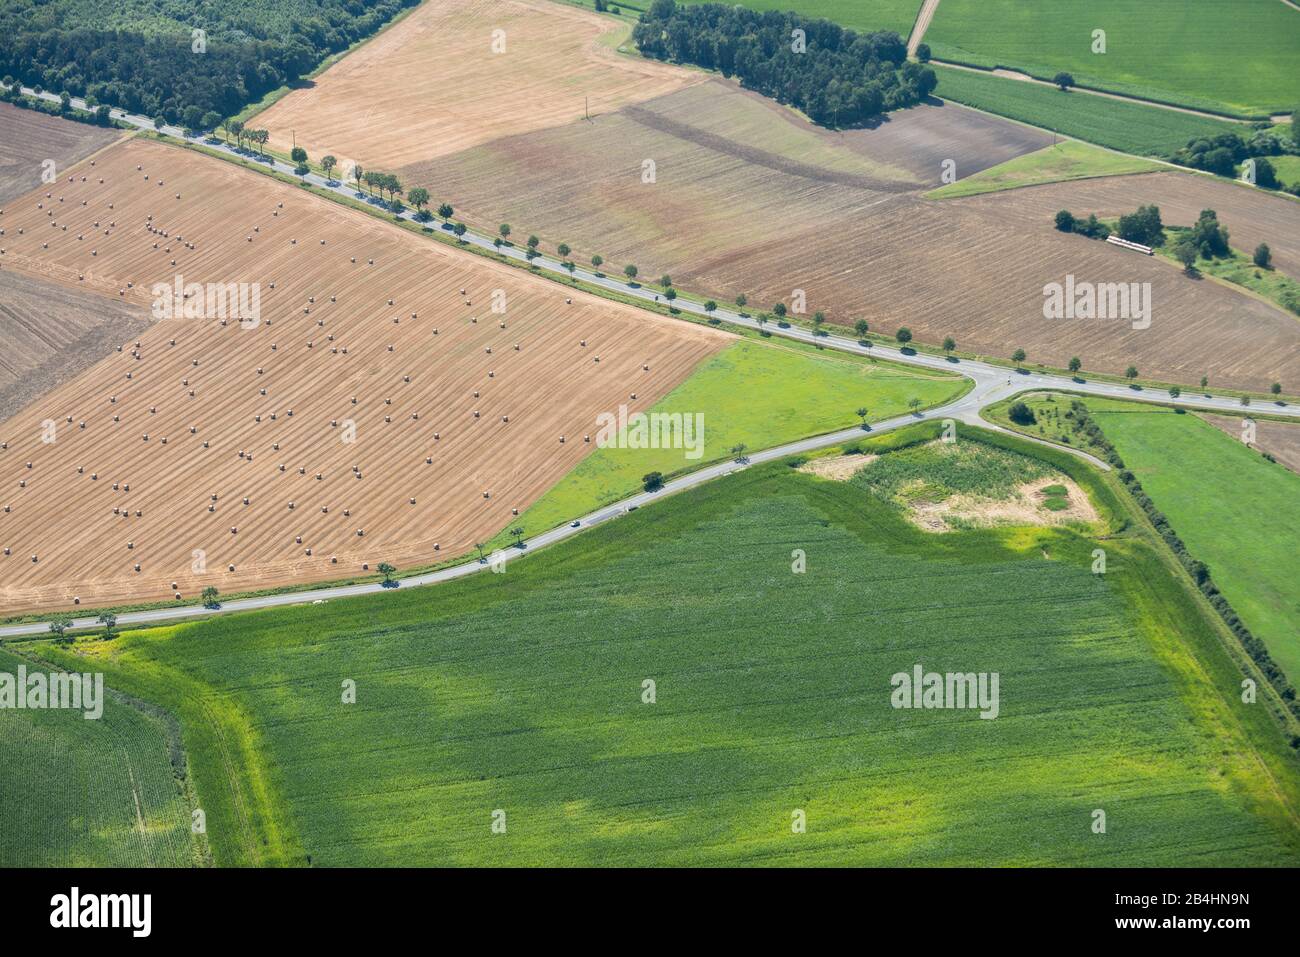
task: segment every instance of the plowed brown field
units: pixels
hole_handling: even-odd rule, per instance
[[[502,135],[540,129],[582,119],[585,110],[599,114],[703,80],[703,76],[647,60],[618,56],[601,38],[620,25],[593,13],[545,0],[426,0],[422,7],[324,72],[309,88],[293,92],[256,117],[252,125],[271,131],[270,147],[286,152],[294,141],[315,159],[328,152],[341,159],[343,176],[355,159],[387,169],[470,147]]]
[[[40,186],[46,161],[52,161],[52,172],[56,176],[73,164],[108,145],[123,135],[120,131],[71,122],[32,110],[23,109],[0,102],[0,207],[10,200]]]
[[[2,266],[139,304],[151,302],[153,283],[260,282],[260,323],[247,329],[236,319],[167,319],[0,426],[0,543],[0,612],[166,598],[176,590],[190,600],[211,583],[224,593],[354,575],[385,560],[403,567],[457,556],[501,529],[594,447],[584,442],[601,410],[647,408],[731,337],[583,295],[514,269],[463,254],[230,165],[155,143],[132,139],[43,190],[7,207]]]

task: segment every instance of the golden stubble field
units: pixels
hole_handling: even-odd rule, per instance
[[[388,170],[436,155],[455,152],[500,136],[503,129],[523,133],[582,119],[585,109],[596,115],[702,81],[705,77],[653,62],[619,56],[602,36],[623,28],[612,19],[546,0],[428,0],[417,10],[325,71],[310,87],[292,92],[249,122],[272,133],[270,147],[286,153],[295,142],[316,159],[329,152],[339,158],[344,176],[356,160]]]
[[[701,360],[732,340],[724,334],[610,303],[406,233],[393,226],[209,157],[133,139],[72,170],[62,181],[6,207],[3,268],[142,305],[153,303],[155,283],[258,283],[261,297],[257,323],[215,318],[164,318],[84,373],[0,425],[0,613],[185,597],[213,584],[224,593],[363,574],[385,560],[404,568],[462,555],[501,529],[593,448],[596,415],[621,404],[643,410],[685,378]]]

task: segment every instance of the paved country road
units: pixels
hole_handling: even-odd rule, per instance
[[[1243,412],[1237,399],[1200,394],[1172,399],[1167,395],[1117,384],[1083,381],[1046,373],[1018,372],[974,360],[955,360],[879,344],[869,345],[837,335],[818,335],[800,328],[769,328],[751,317],[720,307],[710,315],[737,326],[765,330],[775,336],[905,364],[960,373],[974,382],[971,390],[954,402],[924,412],[808,438],[752,453],[742,460],[717,463],[671,480],[656,492],[641,492],[522,542],[522,546],[503,549],[486,560],[468,559],[465,563],[402,579],[395,589],[376,582],[330,587],[229,601],[214,609],[191,605],[125,613],[117,617],[118,626],[138,626],[407,589],[460,578],[514,561],[633,510],[756,464],[830,447],[921,421],[951,419],[998,431],[1006,431],[981,419],[980,410],[1020,391],[1054,390],[1222,412]],[[588,283],[652,303],[660,300],[656,292],[578,267],[572,275]],[[48,623],[36,622],[0,627],[0,639],[48,634]],[[343,184],[312,173],[304,177],[312,185],[355,199],[358,193]],[[532,262],[542,270],[563,278],[571,275],[561,261],[538,255]],[[152,120],[113,109],[112,117],[143,129],[154,130]],[[1300,407],[1271,403],[1266,408],[1269,414],[1300,419]],[[497,252],[490,238],[466,232],[464,243]],[[709,316],[700,304],[679,299],[672,304],[680,311]],[[526,255],[514,246],[498,250],[507,257],[526,263]],[[1055,445],[1104,469],[1109,467],[1087,453]],[[209,147],[241,160],[249,156],[223,144]],[[73,629],[98,627],[94,617],[74,618]],[[182,130],[168,126],[161,131],[185,140]],[[73,97],[73,105],[85,109],[84,101]],[[43,94],[43,99],[59,101],[53,94]],[[414,219],[409,210],[403,218]]]

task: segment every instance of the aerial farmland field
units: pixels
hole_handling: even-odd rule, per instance
[[[1299,159],[1300,41],[1295,0],[973,3],[968,0],[226,0],[14,0],[0,9],[0,869],[7,944],[76,928],[91,945],[117,934],[181,949],[194,942],[374,952],[465,915],[513,930],[555,927],[559,894],[582,934],[718,921],[714,869],[738,869],[764,926],[804,911],[851,916],[885,947],[1055,939],[1107,945],[1126,930],[1230,931],[1247,947],[1292,925],[1290,876],[1300,865],[1300,201],[1289,192]]]
[[[1058,2],[1024,3],[1013,0],[942,0],[926,37],[937,58],[986,67],[1010,67],[1050,79],[1059,70],[1071,71],[1078,82],[1147,99],[1219,112],[1256,116],[1291,111],[1300,99],[1300,60],[1296,51],[1300,36],[1300,10],[1280,0],[1236,0],[1228,5],[1211,0],[1092,0],[1087,5]],[[1104,47],[1096,48],[1096,30],[1104,31]]]
[[[297,828],[274,838],[319,865],[422,863],[543,865],[561,862],[612,865],[1295,864],[1300,846],[1243,733],[1253,714],[1215,688],[1227,664],[1169,579],[1140,573],[1147,545],[1122,536],[1109,541],[1114,566],[1103,581],[1087,571],[1089,538],[1047,527],[931,534],[917,530],[862,486],[801,475],[781,462],[691,493],[666,513],[630,516],[592,532],[586,542],[447,589],[434,609],[417,594],[228,619],[81,645],[53,656],[70,667],[101,667],[141,695],[155,682],[193,682],[250,717]],[[972,712],[898,711],[889,706],[890,675],[918,664],[942,671],[960,661],[964,668],[1001,672],[1003,711],[991,722]],[[357,705],[338,704],[339,674],[357,681]],[[1100,838],[1087,824],[1098,805],[1109,813],[1110,831]],[[807,573],[792,574],[791,548],[807,551]],[[496,808],[505,812],[504,839],[486,826]],[[806,813],[807,834],[790,832],[795,809]],[[1013,622],[995,613],[1010,600],[1019,609]]]
[[[133,140],[100,157],[87,182],[58,183],[59,219],[48,216],[43,193],[9,207],[4,267],[146,303],[154,283],[259,283],[262,316],[248,329],[238,320],[165,320],[3,425],[7,469],[28,472],[7,491],[0,523],[6,549],[0,604],[8,614],[46,604],[101,603],[197,594],[204,576],[192,568],[196,548],[224,578],[222,591],[362,573],[362,564],[431,562],[461,554],[477,540],[500,529],[593,447],[582,440],[601,409],[648,407],[730,339],[725,335],[575,295],[514,271],[470,259],[258,176],[175,149]],[[560,402],[535,403],[562,383],[585,383]],[[58,420],[58,441],[42,442],[41,421]]]

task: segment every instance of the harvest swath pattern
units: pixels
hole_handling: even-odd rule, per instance
[[[889,507],[851,485],[804,477],[779,464],[754,469],[594,530],[533,563],[439,587],[436,604],[413,592],[221,619],[117,641],[105,666],[129,671],[147,687],[150,676],[181,670],[248,715],[263,735],[306,854],[318,865],[521,864],[1294,864],[1299,858],[1293,821],[1272,789],[1243,728],[1277,737],[1267,720],[1220,696],[1235,671],[1141,542],[1111,537],[1108,577],[1088,573],[1092,542],[1057,529],[961,532],[937,538],[908,527]],[[890,675],[921,661],[927,669],[1001,672],[1001,717],[988,722],[967,711],[895,711],[889,705]],[[357,681],[357,704],[340,704],[340,676]],[[807,551],[807,574],[791,574],[791,548]],[[1091,812],[1107,810],[1108,834],[1091,833]],[[808,833],[790,833],[795,808],[808,812]],[[490,832],[493,810],[507,812],[507,834]],[[657,704],[640,701],[646,678],[655,680]]]
[[[517,270],[476,259],[227,164],[146,141],[133,139],[36,195],[7,209],[2,264],[76,286],[109,290],[122,301],[146,302],[155,282],[260,282],[262,324],[247,330],[236,320],[164,320],[83,375],[0,427],[7,512],[0,513],[4,611],[166,597],[178,591],[192,600],[209,583],[224,592],[364,573],[363,564],[431,562],[456,556],[500,529],[589,452],[598,411],[646,408],[731,337],[573,292]],[[57,424],[56,442],[41,441],[46,419]],[[196,548],[206,553],[207,569],[194,568]],[[344,441],[349,420],[356,423],[356,442]]]

